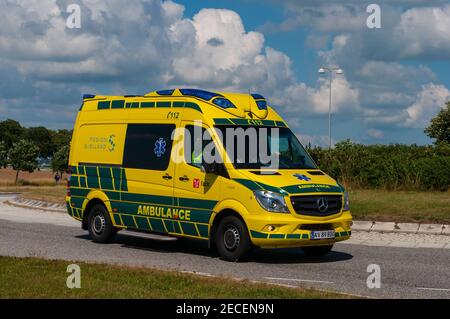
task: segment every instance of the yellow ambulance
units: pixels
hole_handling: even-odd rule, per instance
[[[253,247],[271,248],[286,247],[301,247],[307,256],[321,256],[329,252],[335,242],[348,239],[351,234],[352,217],[350,213],[347,193],[342,186],[319,169],[282,118],[267,103],[266,99],[259,94],[247,94],[212,92],[196,89],[172,89],[156,91],[142,96],[113,96],[85,95],[74,127],[69,162],[71,176],[68,183],[67,208],[70,215],[81,222],[83,230],[88,230],[93,241],[101,243],[111,242],[121,229],[205,240],[226,260],[239,260]],[[265,145],[267,156],[276,155],[276,165],[260,160],[260,154]],[[243,140],[248,142],[244,148],[236,147],[240,134],[244,134]],[[207,150],[213,156],[213,160],[205,161]]]

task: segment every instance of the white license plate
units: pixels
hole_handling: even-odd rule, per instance
[[[311,231],[310,238],[311,239],[313,240],[318,239],[334,239],[335,237],[335,231],[333,230],[328,230],[324,231]]]

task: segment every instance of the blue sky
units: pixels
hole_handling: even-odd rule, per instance
[[[53,128],[71,128],[83,93],[112,94],[143,94],[160,88],[180,86],[197,87],[213,90],[252,91],[264,94],[305,143],[326,145],[328,129],[328,81],[316,72],[321,65],[341,66],[345,75],[337,75],[333,84],[333,138],[336,142],[347,138],[363,143],[408,143],[426,144],[432,142],[422,131],[450,97],[450,3],[438,0],[380,0],[381,29],[369,29],[366,24],[368,2],[357,0],[328,1],[314,0],[245,0],[241,1],[209,0],[184,1],[130,0],[43,0],[39,1],[5,0],[0,5],[0,119],[13,118],[28,126],[44,125]],[[81,8],[81,29],[68,29],[66,6],[75,3]]]

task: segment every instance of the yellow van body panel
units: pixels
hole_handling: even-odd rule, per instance
[[[240,216],[245,223],[253,244],[260,247],[297,247],[329,244],[350,238],[352,217],[349,210],[344,211],[343,204],[344,189],[333,179],[318,169],[308,170],[290,170],[280,169],[274,174],[256,174],[251,170],[235,169],[231,163],[225,163],[228,177],[203,173],[200,168],[184,162],[175,163],[172,159],[163,170],[127,168],[123,164],[128,125],[153,124],[182,128],[199,123],[210,133],[224,159],[229,159],[219,142],[214,127],[220,125],[288,127],[284,120],[270,107],[260,109],[255,98],[248,94],[232,93],[217,93],[232,103],[236,108],[223,108],[213,104],[214,99],[207,100],[194,96],[185,96],[177,88],[169,97],[154,92],[141,96],[97,96],[85,99],[76,120],[71,146],[69,165],[71,169],[70,194],[66,199],[69,214],[78,220],[86,222],[86,208],[90,200],[97,199],[104,203],[115,227],[209,240],[215,222],[224,212],[232,212]],[[328,216],[310,216],[297,214],[292,204],[292,199],[307,195],[324,196],[334,196],[341,200],[341,210]],[[276,213],[265,211],[255,198],[254,191],[262,189],[284,194],[290,213]],[[311,231],[317,229],[334,229],[336,236],[332,239],[311,239]],[[137,148],[138,155],[165,150],[152,144]],[[174,147],[170,150],[185,158],[184,150]],[[171,145],[176,145],[184,137],[175,135]],[[294,175],[300,175],[306,178],[300,179]],[[170,143],[168,139],[160,143]]]

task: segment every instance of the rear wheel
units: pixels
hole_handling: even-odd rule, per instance
[[[228,216],[222,219],[218,226],[216,234],[216,240],[215,240],[218,252],[221,257],[222,258],[229,261],[236,261],[241,258],[245,256],[249,251],[251,247],[251,244],[247,229],[244,223],[238,218],[234,216]]]
[[[92,207],[89,213],[88,222],[88,228],[90,236],[94,242],[103,243],[109,243],[113,241],[116,234],[117,230],[113,225],[109,216],[107,209],[102,205],[96,205]]]
[[[334,245],[327,245],[325,246],[316,246],[306,247],[302,247],[303,252],[309,257],[320,257],[325,255],[330,252],[333,246]]]

